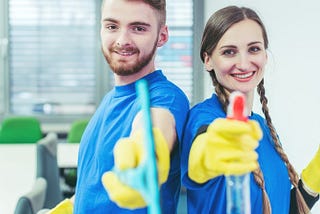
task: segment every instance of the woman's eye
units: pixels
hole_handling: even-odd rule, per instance
[[[254,46],[249,48],[249,52],[254,53],[258,52],[262,49],[260,47]]]
[[[228,56],[236,54],[236,51],[232,49],[226,49],[228,50],[224,50],[222,53],[222,55],[224,55]]]

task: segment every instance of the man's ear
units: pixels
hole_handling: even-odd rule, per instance
[[[160,47],[164,45],[168,40],[169,35],[168,33],[168,29],[167,25],[162,25],[164,26],[161,26],[159,33],[158,41],[157,43],[157,47]]]

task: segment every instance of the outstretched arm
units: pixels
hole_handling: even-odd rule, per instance
[[[154,140],[154,145],[156,156],[156,160],[158,175],[158,181],[160,185],[167,181],[170,168],[170,152],[176,140],[176,132],[174,118],[168,110],[159,108],[151,108],[152,124],[152,128]],[[143,133],[145,126],[143,122],[141,113],[138,113],[133,122],[130,137],[119,139],[114,149],[114,155],[115,167],[120,170],[124,170],[135,169],[139,167],[146,154],[143,144]],[[109,195],[110,199],[115,202],[118,206],[130,209],[135,209],[144,207],[147,205],[140,192],[122,181],[117,173],[112,171],[109,171],[103,174],[102,181],[104,186]],[[133,185],[135,185],[136,181]]]
[[[311,209],[314,205],[319,199],[320,187],[320,146],[314,157],[310,162],[306,168],[302,171],[301,178],[299,181],[298,187],[309,209]],[[293,188],[291,191],[290,210],[290,214],[294,214],[298,213],[296,195],[296,188]]]
[[[176,135],[175,121],[174,117],[169,110],[162,108],[151,108],[152,123],[152,127],[155,128],[159,128],[161,132],[165,138],[168,145],[169,150],[171,151],[176,141],[177,133]],[[137,132],[135,131],[143,129],[144,125],[142,119],[142,114],[140,111],[135,118],[132,125],[132,133]]]

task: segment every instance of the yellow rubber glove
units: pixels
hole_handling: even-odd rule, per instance
[[[143,146],[143,135],[142,131],[138,131],[128,138],[124,138],[119,140],[116,145],[114,149],[114,156],[115,166],[119,169],[123,170],[137,167],[144,160],[145,156],[145,149]],[[143,198],[140,193],[136,190],[122,183],[114,172],[109,171],[104,173],[102,177],[102,182],[105,188],[108,193],[111,200],[115,202],[118,206],[129,209],[135,209],[145,207],[147,206]],[[157,162],[158,176],[159,183],[162,184],[167,180],[169,172],[170,166],[170,154],[168,146],[166,141],[159,128],[153,128],[153,132]]]
[[[55,207],[48,212],[50,214],[72,214],[73,212],[73,203],[68,199],[66,199],[62,201]]]
[[[189,156],[189,163],[188,174],[191,179],[198,183],[203,183],[211,179],[221,175],[241,175],[252,171],[258,168],[258,161],[257,163],[258,156],[255,150],[257,148],[259,140],[262,138],[262,132],[258,123],[255,121],[242,122],[242,121],[219,118],[213,121],[209,126],[206,132],[196,137],[191,148]]]
[[[303,182],[303,184],[313,192],[316,193],[320,193],[320,148],[319,146],[318,150],[315,155],[306,168],[302,171],[301,178]]]

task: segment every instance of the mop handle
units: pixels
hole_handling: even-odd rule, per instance
[[[153,214],[160,214],[160,201],[156,159],[154,141],[152,129],[150,106],[149,94],[147,82],[143,79],[136,82],[136,89],[138,101],[140,102],[141,108],[142,118],[144,126],[143,133],[143,145],[145,149],[145,153],[146,155],[144,159],[137,167],[123,170],[121,170],[116,167],[113,168],[113,170],[119,178],[121,182],[127,185],[136,190],[141,194],[145,201],[148,207],[148,213]]]
[[[144,122],[144,146],[146,149],[145,174],[147,191],[148,193],[145,199],[148,203],[149,209],[149,213],[154,214],[160,214],[160,208],[159,204],[160,200],[159,195],[159,190],[157,168],[156,161],[155,146],[152,128],[152,122],[150,108],[150,102],[148,86],[146,80],[143,79],[136,82],[136,89],[138,97],[141,103],[141,107],[142,115]]]

